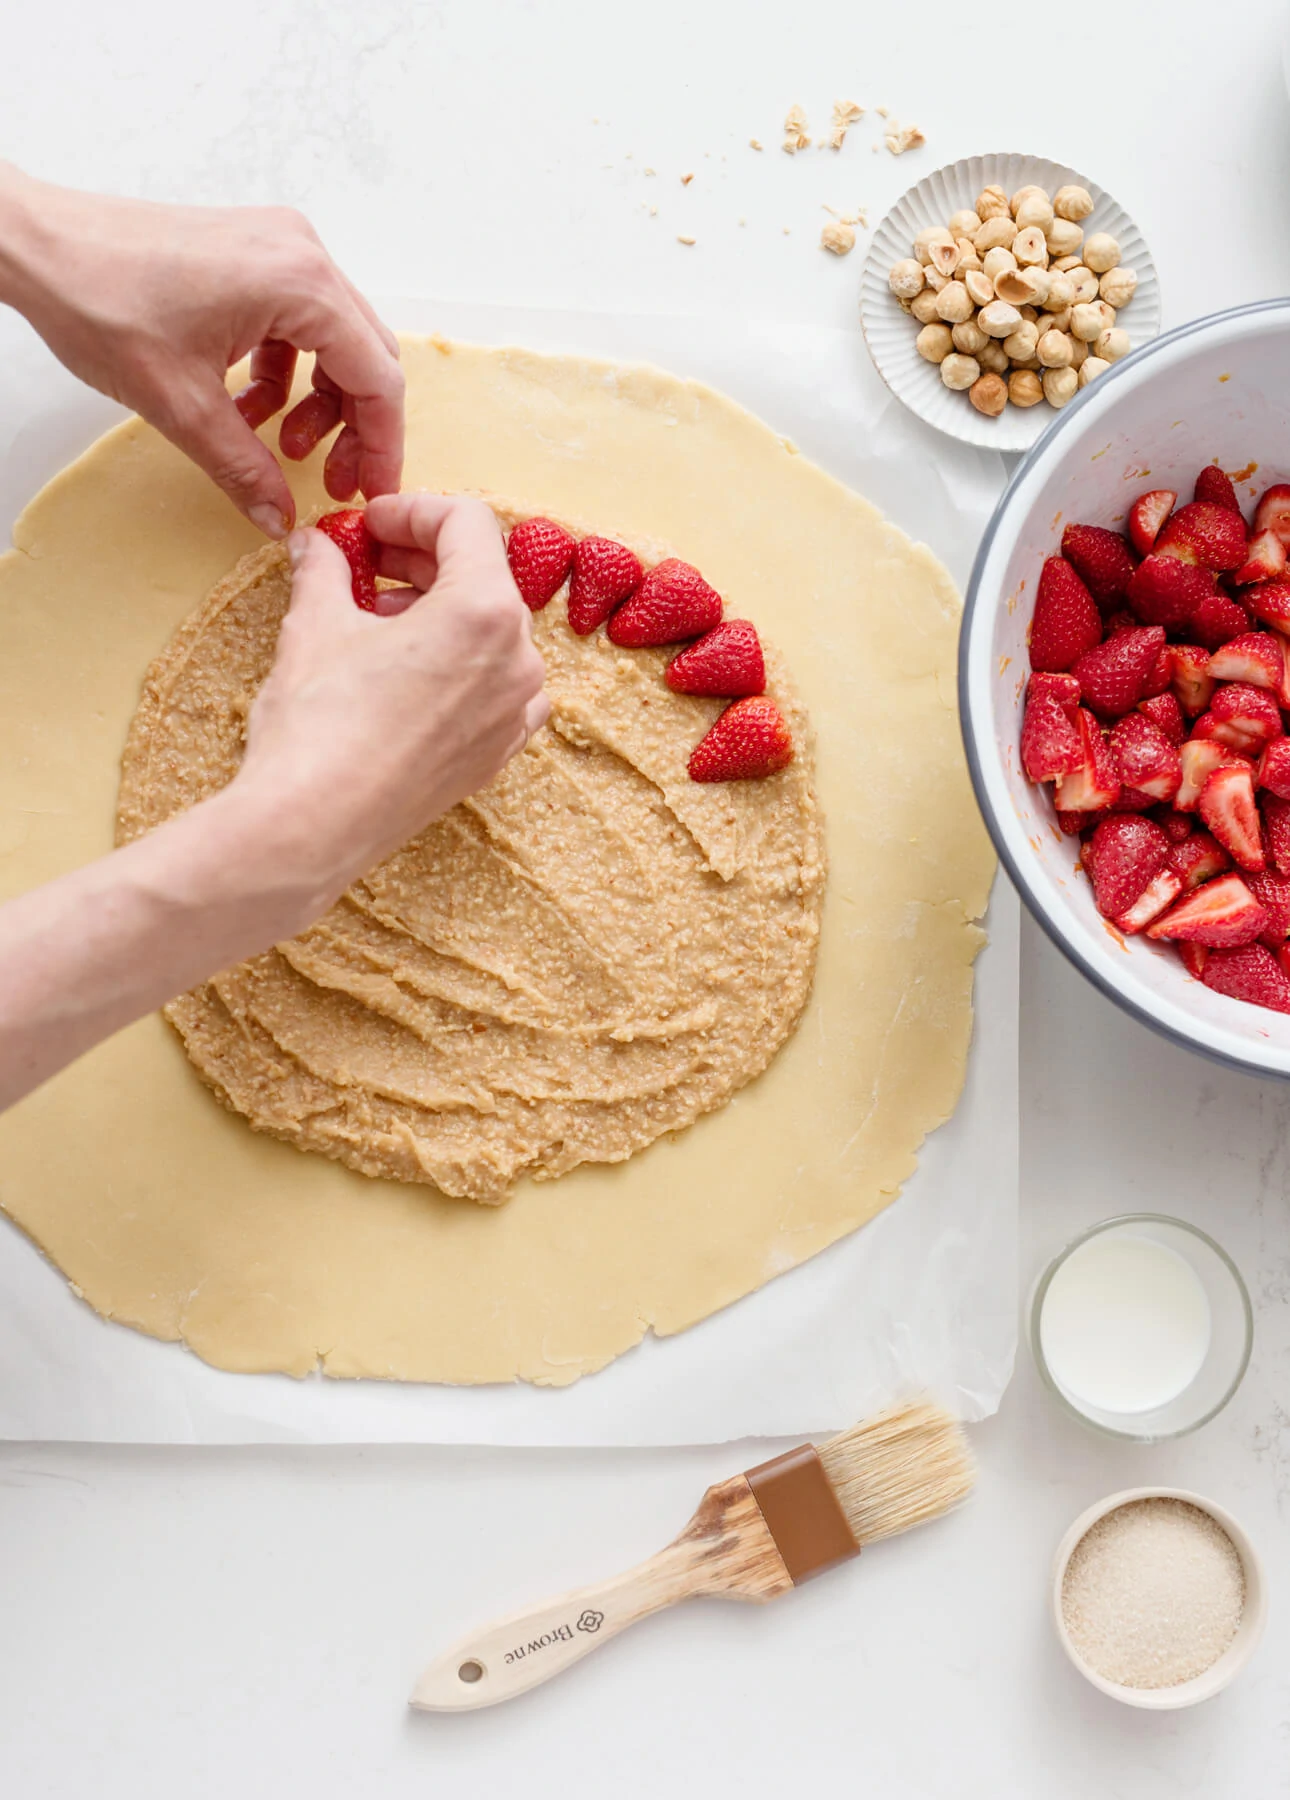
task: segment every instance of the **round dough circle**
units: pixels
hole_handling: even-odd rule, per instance
[[[406,1183],[374,1181],[250,1131],[212,1100],[159,1015],[139,1022],[65,1071],[0,1120],[0,1201],[102,1315],[192,1348],[218,1367],[458,1382],[576,1380],[653,1332],[675,1333],[810,1257],[879,1212],[913,1170],[919,1143],[956,1105],[970,1036],[972,970],[993,864],[963,763],[953,689],[959,601],[941,565],[724,395],[653,369],[406,338],[409,403],[406,486],[493,491],[616,537],[667,540],[782,649],[817,735],[816,782],[828,831],[829,874],[814,987],[799,1028],[765,1072],[722,1108],[616,1167],[582,1167],[552,1184],[522,1183],[505,1208],[473,1207]],[[0,560],[0,882],[20,892],[111,847],[120,755],[146,667],[197,603],[258,539],[203,477],[152,431],[133,420],[110,433],[39,494],[15,526],[15,550]],[[316,460],[287,470],[302,513],[327,505]]]

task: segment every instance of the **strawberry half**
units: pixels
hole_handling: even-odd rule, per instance
[[[1081,736],[1067,709],[1051,696],[1041,694],[1026,703],[1020,738],[1020,751],[1023,766],[1031,781],[1043,783],[1072,773],[1082,765],[1083,753]]]
[[[1278,959],[1262,945],[1252,944],[1243,948],[1214,950],[1206,960],[1201,978],[1205,986],[1225,996],[1285,1013],[1290,1011],[1290,980]]]
[[[1155,543],[1155,553],[1201,566],[1216,572],[1235,570],[1243,564],[1247,555],[1247,539],[1244,521],[1240,514],[1224,506],[1202,501],[1194,501],[1173,513]]]
[[[1183,712],[1191,717],[1201,713],[1208,707],[1216,684],[1208,672],[1209,652],[1197,645],[1174,645],[1168,650],[1173,673],[1172,688]]]
[[[1283,576],[1287,566],[1286,548],[1279,536],[1270,529],[1254,534],[1249,541],[1246,560],[1235,572],[1233,579],[1238,586],[1254,584]]]
[[[1246,759],[1227,745],[1211,740],[1192,739],[1182,745],[1180,753],[1182,776],[1179,788],[1173,803],[1177,811],[1194,812],[1197,808],[1201,793],[1210,775],[1220,768],[1248,766]]]
[[[1189,891],[1218,875],[1231,866],[1231,860],[1227,852],[1208,831],[1196,831],[1181,843],[1170,845],[1167,857],[1167,866],[1179,876],[1183,890]]]
[[[1267,927],[1268,915],[1239,876],[1227,875],[1206,883],[1184,897],[1166,913],[1147,928],[1147,936],[1153,940],[1166,939],[1193,942],[1212,948],[1236,947],[1254,942]]]
[[[1198,502],[1207,502],[1240,514],[1241,509],[1231,478],[1215,464],[1209,464],[1201,470],[1196,479],[1193,499]]]
[[[1253,530],[1257,534],[1269,529],[1278,536],[1285,547],[1290,551],[1290,485],[1277,484],[1268,488],[1260,499],[1254,513]]]
[[[1206,826],[1239,867],[1248,871],[1259,871],[1266,867],[1259,813],[1255,802],[1252,768],[1246,766],[1241,768],[1219,768],[1209,775],[1199,796],[1198,811]]]
[[[1175,946],[1181,961],[1193,977],[1198,980],[1202,978],[1205,965],[1210,952],[1206,946],[1180,940]]]
[[[677,692],[695,695],[734,697],[759,695],[765,690],[765,670],[763,653],[755,626],[747,619],[735,619],[721,623],[672,658],[664,672],[667,685]],[[1078,750],[1077,738],[1073,728],[1061,712],[1072,745]],[[1024,759],[1025,732],[1023,728],[1022,742]]]
[[[1043,563],[1030,634],[1030,661],[1033,669],[1046,672],[1070,670],[1077,658],[1100,642],[1102,635],[1102,621],[1092,597],[1070,564],[1060,557],[1050,557]]]
[[[1153,555],[1147,556],[1134,573],[1128,585],[1126,598],[1132,610],[1143,623],[1175,630],[1186,624],[1201,605],[1214,592],[1214,582],[1209,572],[1171,557]]]
[[[1278,872],[1290,874],[1290,802],[1268,793],[1263,799],[1263,810],[1265,845],[1268,857],[1272,865]]]
[[[1280,641],[1269,632],[1247,632],[1239,635],[1213,652],[1209,660],[1208,674],[1219,681],[1244,683],[1279,693],[1284,678],[1285,660]]]
[[[1101,727],[1091,713],[1081,707],[1076,711],[1075,722],[1080,736],[1081,758],[1079,766],[1073,771],[1058,778],[1054,801],[1060,815],[1072,813],[1087,814],[1098,812],[1114,804],[1120,795],[1121,785],[1115,761]]]
[[[1168,518],[1178,496],[1172,490],[1153,490],[1139,496],[1132,505],[1127,520],[1130,539],[1135,549],[1144,557],[1150,554],[1160,531]]]
[[[1290,801],[1290,738],[1282,736],[1272,740],[1264,749],[1256,767],[1256,785],[1283,800]]]
[[[1187,732],[1181,708],[1174,692],[1164,692],[1139,701],[1137,711],[1163,732],[1167,739],[1176,746],[1181,746]]]
[[[1166,867],[1152,880],[1133,904],[1114,918],[1113,922],[1124,935],[1135,935],[1143,930],[1177,900],[1184,888],[1179,875]]]
[[[1255,897],[1269,914],[1269,924],[1262,936],[1262,941],[1274,949],[1285,942],[1290,935],[1290,876],[1273,871],[1249,873],[1247,884]]]
[[[1175,845],[1184,841],[1194,833],[1194,822],[1190,816],[1175,809],[1166,809],[1162,808],[1156,816],[1171,843]]]
[[[1214,587],[1194,609],[1187,623],[1187,630],[1195,641],[1210,650],[1216,649],[1236,636],[1249,632],[1253,623],[1250,611],[1227,594]],[[1257,588],[1246,591],[1255,595],[1263,590]]]
[[[1169,846],[1167,837],[1159,825],[1148,819],[1126,815],[1116,815],[1102,821],[1093,833],[1085,860],[1092,882],[1095,905],[1104,916],[1114,920],[1128,911],[1165,866]]]
[[[786,768],[793,761],[794,747],[789,727],[774,702],[763,696],[737,699],[723,711],[693,751],[689,761],[690,779],[703,783],[765,778]]]
[[[344,554],[350,567],[352,596],[356,605],[367,611],[375,611],[377,591],[377,543],[367,529],[362,509],[343,509],[323,515],[316,523],[316,528],[333,541]]]
[[[1117,533],[1099,526],[1072,524],[1066,527],[1062,539],[1062,554],[1073,567],[1099,607],[1105,612],[1124,596],[1136,568],[1124,538]]]
[[[608,619],[614,608],[640,587],[644,573],[638,557],[624,545],[605,537],[589,536],[578,541],[574,549],[568,601],[569,627],[579,636],[588,636]]]
[[[545,517],[534,517],[520,522],[513,528],[507,543],[507,556],[512,576],[522,599],[532,612],[540,611],[561,587],[570,573],[576,542],[566,530]]]
[[[1028,678],[1026,690],[1027,703],[1042,696],[1054,699],[1067,711],[1072,711],[1080,702],[1080,686],[1078,680],[1068,673],[1035,671]]]
[[[1290,631],[1290,580],[1274,579],[1246,589],[1243,593],[1243,599],[1255,616],[1281,631]]]
[[[1090,649],[1076,659],[1071,669],[1080,682],[1084,703],[1103,717],[1117,717],[1131,710],[1143,696],[1147,682],[1166,640],[1162,627],[1154,626],[1124,631]]]
[[[1265,744],[1284,734],[1280,709],[1275,701],[1265,690],[1243,683],[1231,683],[1217,688],[1213,696],[1210,709],[1193,725],[1192,736],[1213,738],[1249,755],[1258,755]]]
[[[644,647],[659,646],[701,636],[721,621],[722,599],[694,567],[676,558],[668,558],[647,573],[636,592],[611,615],[608,626],[609,640],[623,647]]]
[[[1178,791],[1181,781],[1181,762],[1178,747],[1154,724],[1139,711],[1126,714],[1117,721],[1110,734],[1110,745],[1118,766],[1123,787],[1131,793],[1133,799],[1151,803],[1171,801]]]

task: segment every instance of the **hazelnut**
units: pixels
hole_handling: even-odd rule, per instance
[[[1062,332],[1067,332],[1071,331],[1072,309],[1064,308],[1054,312],[1046,312],[1041,315],[1039,327],[1041,337],[1048,331],[1056,330]]]
[[[1078,380],[1080,387],[1084,387],[1098,376],[1106,371],[1111,366],[1108,362],[1094,355],[1089,355],[1079,370]]]
[[[994,293],[1000,299],[1017,306],[1036,304],[1041,304],[1047,289],[1047,271],[1027,267],[1001,273],[994,283]]]
[[[980,310],[977,321],[983,331],[992,337],[1001,339],[1011,334],[1021,322],[1021,315],[1015,306],[996,299]]]
[[[1079,248],[1083,240],[1083,233],[1080,227],[1071,222],[1063,220],[1053,220],[1045,229],[1045,234],[1051,256],[1062,256],[1073,253]]]
[[[925,269],[925,282],[927,287],[934,294],[938,294],[952,277],[943,274],[930,263]]]
[[[1003,375],[1007,373],[1009,365],[1008,357],[999,342],[991,340],[985,344],[977,355],[977,359],[983,370]]]
[[[1001,246],[996,246],[985,253],[982,263],[983,272],[992,281],[996,280],[1001,272],[1017,268],[1017,261],[1011,250]]]
[[[1083,251],[1085,264],[1091,270],[1100,275],[1117,266],[1121,258],[1121,249],[1119,243],[1107,233],[1096,233],[1086,241]]]
[[[955,353],[950,353],[940,363],[941,378],[946,387],[958,391],[970,388],[980,377],[981,371],[978,362],[970,355]]]
[[[1056,409],[1064,407],[1076,393],[1079,383],[1079,376],[1073,368],[1069,367],[1047,368],[1042,378],[1043,395],[1050,405]]]
[[[1077,222],[1086,218],[1093,211],[1093,201],[1087,190],[1077,185],[1064,185],[1057,192],[1053,198],[1054,215],[1064,220]]]
[[[1014,362],[1025,362],[1035,356],[1038,339],[1038,327],[1034,323],[1023,321],[1009,337],[1003,340],[1002,347],[1009,359]]]
[[[978,411],[987,416],[996,417],[1002,412],[1008,401],[1008,387],[999,373],[988,372],[980,377],[969,389],[969,400]]]
[[[1045,309],[1055,312],[1060,311],[1074,303],[1074,285],[1067,274],[1050,272],[1050,276],[1047,294],[1043,302]]]
[[[933,244],[939,243],[952,245],[954,240],[951,234],[942,227],[926,227],[919,231],[914,238],[913,247],[916,259],[925,266],[931,262],[931,249]]]
[[[1099,296],[1108,304],[1117,309],[1127,306],[1132,300],[1136,291],[1137,276],[1133,269],[1120,265],[1102,274],[1099,284]]]
[[[1011,247],[1020,266],[1037,265],[1046,268],[1049,260],[1047,245],[1043,231],[1037,226],[1031,226],[1018,231]]]
[[[889,290],[899,299],[912,300],[918,296],[923,289],[925,279],[922,265],[915,258],[907,258],[899,261],[893,265],[889,273]]]
[[[995,185],[990,185],[983,189],[976,199],[975,208],[977,214],[982,222],[995,218],[1006,216],[1009,212],[1008,198],[1003,189]]]
[[[965,285],[960,280],[950,280],[937,296],[937,311],[940,318],[951,324],[967,320],[972,316],[974,305]]]
[[[1097,308],[1096,303],[1088,302],[1074,305],[1072,309],[1071,322],[1071,330],[1074,335],[1088,341],[1095,339],[1104,331],[1108,329],[1106,322]]]
[[[953,346],[951,333],[948,325],[939,322],[926,324],[918,334],[914,343],[920,355],[930,362],[939,364],[952,352]]]
[[[1020,229],[1037,227],[1046,233],[1054,222],[1054,212],[1050,201],[1045,193],[1039,191],[1026,194],[1016,209],[1014,216]]]
[[[1099,359],[1107,363],[1111,363],[1119,360],[1130,352],[1130,340],[1127,332],[1121,328],[1113,327],[1103,331],[1093,342],[1093,353]]]
[[[1073,349],[1071,337],[1065,332],[1058,330],[1050,330],[1039,338],[1035,354],[1041,365],[1046,368],[1063,368],[1071,366],[1073,359]]]
[[[956,239],[960,237],[971,237],[979,228],[983,218],[978,211],[968,208],[956,210],[949,220],[948,229]]]
[[[957,242],[946,232],[944,241],[934,241],[928,245],[929,258],[931,267],[947,278],[953,275],[957,269],[960,255]]]
[[[1081,260],[1078,254],[1072,254],[1052,259],[1049,266],[1057,272],[1068,273],[1081,266]]]
[[[961,274],[966,270],[981,269],[981,260],[976,251],[974,243],[968,237],[960,237],[957,241],[957,246],[959,253],[959,259],[956,272]]]
[[[1015,370],[1008,378],[1008,395],[1012,404],[1025,408],[1031,407],[1043,398],[1043,389],[1039,376],[1028,370]]]
[[[1047,201],[1048,196],[1046,190],[1036,184],[1026,184],[1021,187],[1011,196],[1010,208],[1012,214],[1015,219],[1019,208],[1027,197],[1039,197]]]
[[[1031,305],[1023,305],[1018,309],[1023,320],[1034,323],[1041,317],[1039,310],[1035,307]]]
[[[1017,235],[1017,228],[1014,221],[1006,215],[992,217],[985,221],[974,236],[973,241],[978,252],[983,258],[988,251],[996,247],[1011,248]]]
[[[1073,304],[1092,302],[1099,297],[1098,279],[1088,268],[1080,263],[1068,271],[1073,287]]]
[[[975,356],[984,346],[992,341],[974,320],[968,320],[953,325],[951,333],[955,349],[968,356]]]
[[[977,306],[987,305],[995,296],[996,291],[993,282],[980,270],[969,270],[963,277],[963,282],[970,297]]]
[[[1072,335],[1070,339],[1072,347],[1072,357],[1071,366],[1077,369],[1081,367],[1090,352],[1088,341],[1076,338]]]
[[[922,324],[930,323],[938,320],[937,303],[938,293],[926,287],[909,304],[909,309],[912,316]]]
[[[1030,371],[1042,375],[1043,370],[1036,357],[1032,357],[1013,361],[1014,370]]]

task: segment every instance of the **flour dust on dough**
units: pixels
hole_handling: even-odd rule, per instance
[[[827,824],[829,867],[813,986],[798,1026],[763,1072],[722,1106],[617,1164],[586,1164],[552,1182],[520,1181],[505,1207],[470,1206],[421,1184],[372,1179],[259,1133],[216,1104],[166,1023],[152,1016],[98,1048],[0,1119],[0,1202],[100,1314],[161,1338],[182,1341],[218,1367],[430,1381],[566,1383],[607,1363],[650,1332],[670,1335],[715,1312],[861,1226],[900,1192],[924,1136],[953,1112],[971,1034],[972,966],[994,866],[963,763],[954,698],[959,600],[939,563],[742,408],[709,388],[649,368],[405,338],[409,402],[406,486],[493,492],[627,540],[667,542],[779,647],[815,733],[814,791]],[[258,540],[207,481],[152,430],[133,420],[110,433],[41,492],[15,526],[15,550],[0,560],[0,893],[20,892],[111,848],[120,760],[146,668],[198,604]],[[287,469],[302,514],[328,505],[314,464]]]

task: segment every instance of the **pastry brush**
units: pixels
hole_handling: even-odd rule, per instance
[[[440,1712],[471,1710],[514,1697],[560,1673],[639,1619],[698,1595],[766,1601],[858,1554],[864,1546],[939,1516],[966,1498],[974,1482],[973,1462],[960,1426],[943,1410],[924,1402],[893,1409],[820,1444],[801,1446],[710,1488],[684,1531],[658,1554],[624,1574],[525,1609],[462,1639],[427,1668],[410,1696],[413,1707]]]

